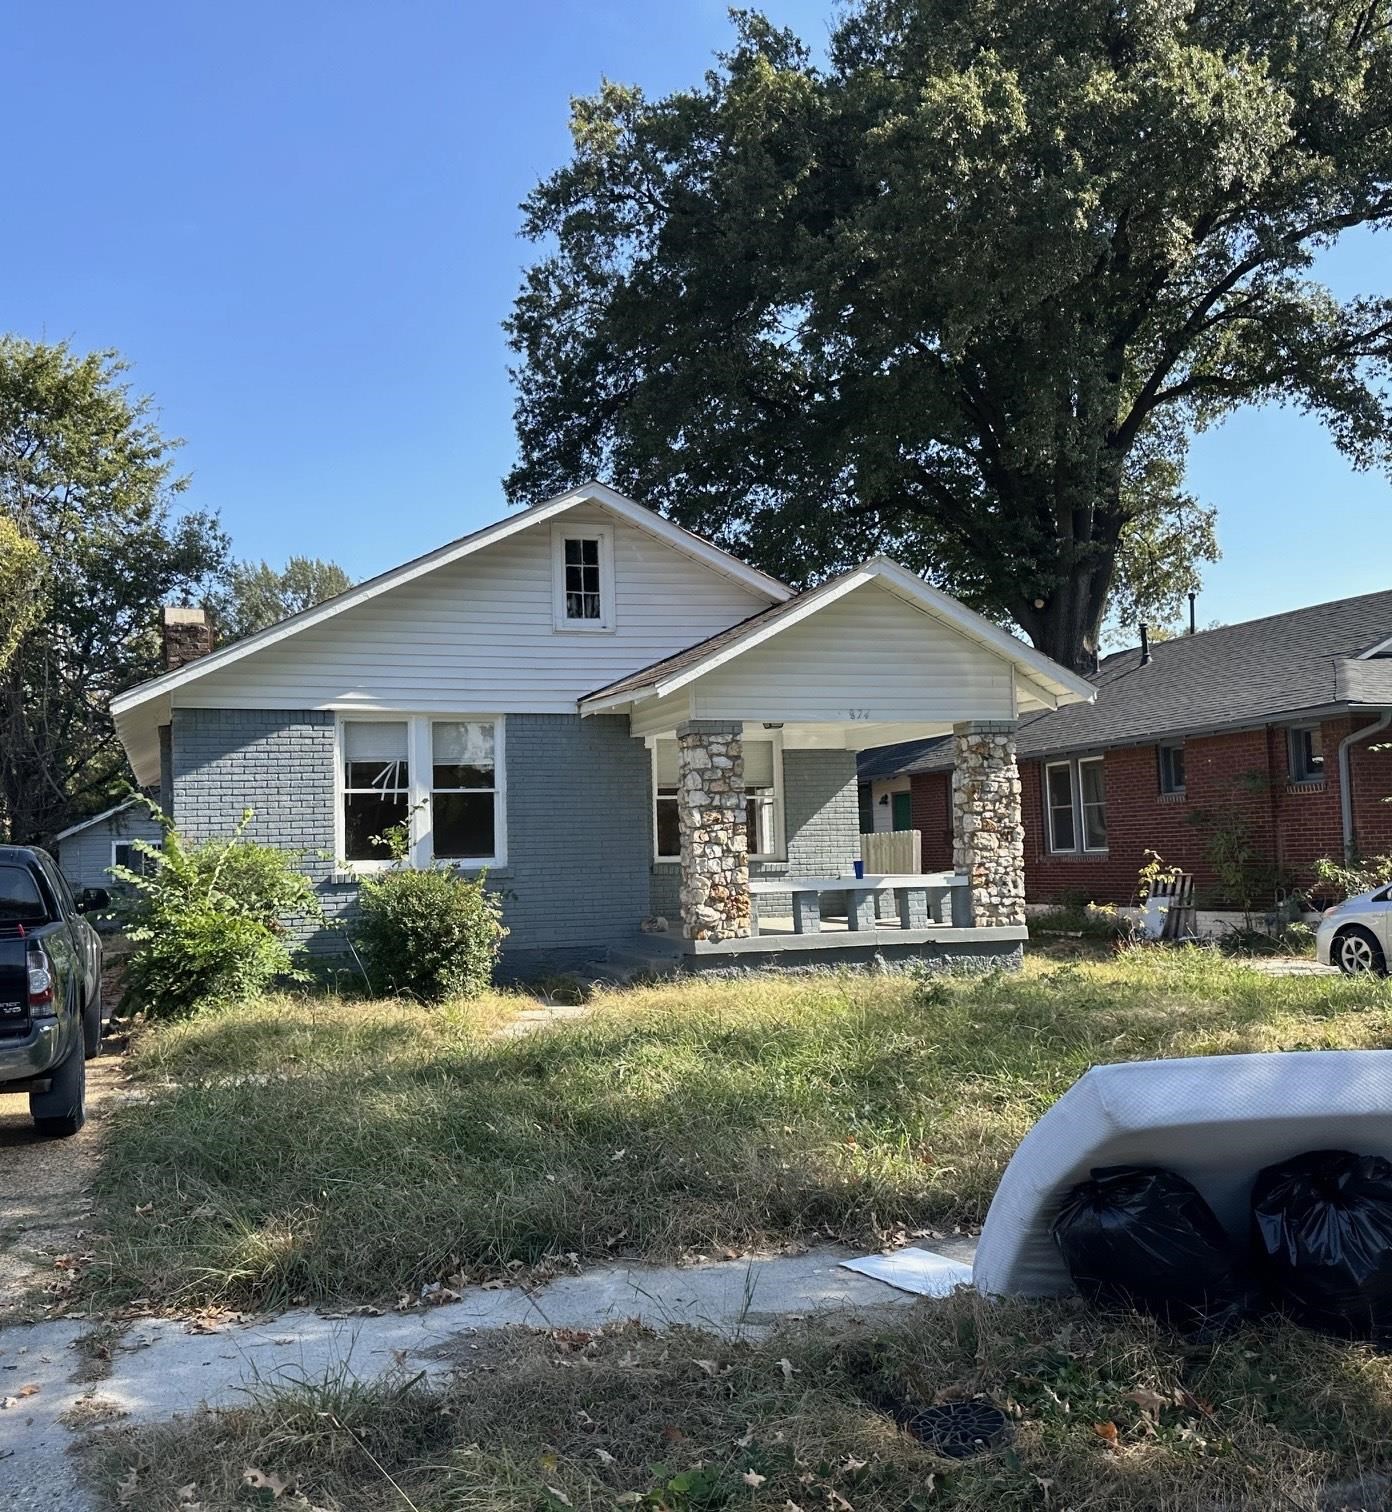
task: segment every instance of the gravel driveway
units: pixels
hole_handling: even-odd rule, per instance
[[[106,1111],[122,1081],[119,1056],[108,1050],[88,1064],[88,1123],[78,1135],[63,1140],[37,1137],[29,1116],[27,1096],[0,1093],[0,1325],[43,1316],[55,1304],[60,1305],[63,1284],[72,1272],[54,1262],[84,1249],[78,1234],[89,1221],[90,1201],[86,1189],[94,1172]]]

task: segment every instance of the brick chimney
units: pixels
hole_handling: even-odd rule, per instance
[[[197,607],[166,606],[161,609],[162,650],[164,669],[171,671],[210,653],[213,648],[212,630],[205,609]]]

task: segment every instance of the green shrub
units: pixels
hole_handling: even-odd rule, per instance
[[[371,985],[378,992],[408,995],[426,1002],[477,995],[491,984],[503,937],[508,933],[500,921],[501,902],[486,890],[484,876],[472,880],[443,865],[420,869],[397,868],[364,879],[360,890],[359,913],[353,932]]]
[[[1392,881],[1392,855],[1380,855],[1359,859],[1347,864],[1332,858],[1323,858],[1316,861],[1314,870],[1319,883],[1343,897],[1353,897]]]
[[[295,855],[241,839],[252,814],[248,809],[232,838],[188,845],[167,820],[162,848],[138,841],[135,846],[147,859],[146,874],[115,867],[112,872],[124,885],[113,898],[113,911],[135,948],[124,968],[122,1003],[162,1018],[187,1014],[204,1005],[240,1001],[263,989],[277,977],[299,978],[286,933],[287,921],[323,918],[309,879],[295,868]]]

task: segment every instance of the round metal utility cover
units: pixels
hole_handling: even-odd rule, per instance
[[[934,1451],[949,1458],[966,1458],[996,1448],[1010,1436],[1010,1424],[1005,1414],[991,1403],[982,1399],[949,1403],[920,1409],[906,1419],[905,1425],[909,1432]]]

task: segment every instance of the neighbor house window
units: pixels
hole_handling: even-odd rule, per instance
[[[1162,744],[1158,747],[1159,759],[1159,782],[1161,794],[1182,794],[1185,790],[1185,755],[1183,742]]]
[[[585,630],[607,630],[613,628],[613,593],[612,534],[606,526],[584,529],[557,525],[553,535],[553,562],[555,605],[555,624],[558,629]]]
[[[1046,764],[1045,791],[1050,851],[1059,853],[1104,851],[1108,846],[1104,760],[1101,756]]]
[[[781,813],[782,757],[781,743],[771,740],[745,740],[744,745],[745,811],[748,855],[753,859],[774,859],[782,855]],[[681,858],[678,795],[679,790],[678,745],[676,740],[658,740],[653,747],[654,823],[656,856],[667,861]]]
[[[343,861],[359,868],[385,865],[394,858],[386,833],[398,825],[406,824],[406,857],[412,865],[424,866],[436,859],[480,866],[501,864],[505,856],[502,739],[501,718],[418,716],[394,720],[343,720],[340,724],[340,833],[338,854]]]
[[[343,857],[349,861],[389,861],[392,855],[386,832],[408,820],[410,800],[409,724],[405,721],[350,721],[343,724]]]
[[[1325,774],[1321,729],[1318,725],[1296,726],[1288,730],[1290,775],[1293,782],[1308,782],[1322,779]]]
[[[151,874],[156,870],[155,860],[130,841],[112,841],[112,867],[120,867],[140,876]]]

